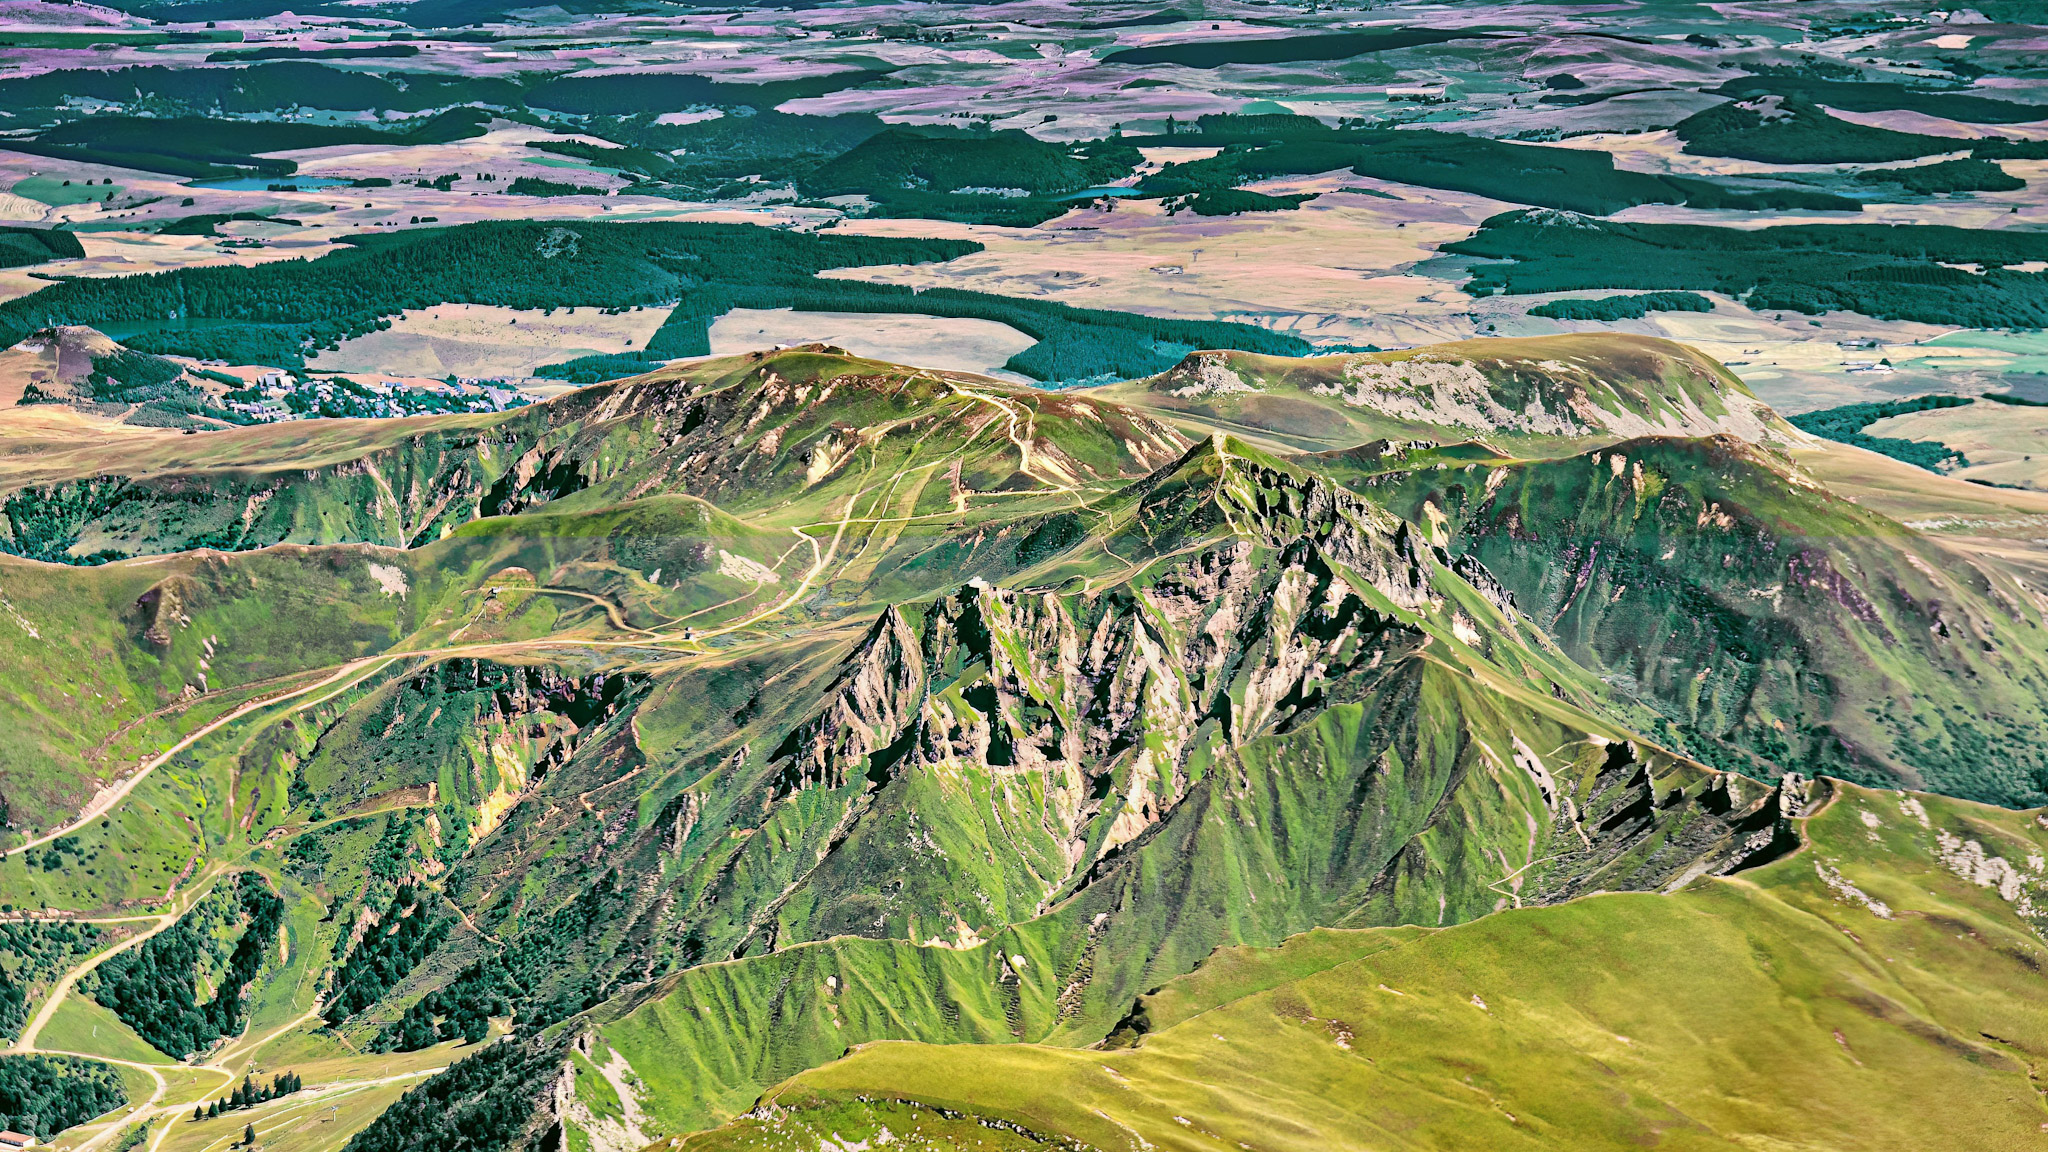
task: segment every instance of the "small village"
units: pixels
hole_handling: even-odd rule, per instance
[[[463,412],[494,412],[522,406],[532,400],[501,380],[452,378],[438,382],[375,377],[359,380],[345,375],[298,375],[280,370],[265,370],[248,386],[228,392],[223,401],[224,408],[254,424],[325,418],[379,418]]]

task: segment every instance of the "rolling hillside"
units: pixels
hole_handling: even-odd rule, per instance
[[[1796,442],[1801,435],[1760,402],[1726,369],[1690,347],[1650,337],[1605,335],[1475,340],[1396,352],[1346,354],[1292,359],[1229,351],[1199,351],[1162,376],[1107,386],[1096,393],[1178,423],[1220,428],[1288,451],[1342,450],[1375,439],[1479,440],[1516,454],[1545,456],[1582,449],[1588,441],[1645,436],[1703,436],[1725,433],[1770,446]]]
[[[80,987],[146,1047],[178,1021],[229,1019],[201,992],[231,971],[248,1005],[202,1058],[396,1060],[408,1071],[315,1142],[326,1152],[630,1151],[662,1140],[756,1148],[929,1121],[931,1142],[1193,1147],[1601,1135],[1807,1133],[1826,1147],[1854,1102],[1912,1075],[1916,1091],[1985,1095],[1968,1122],[2002,1140],[2024,1108],[1999,1104],[2034,1042],[2004,1005],[2031,989],[2032,818],[1930,793],[2025,807],[2041,798],[2042,602],[2023,580],[1832,493],[1782,453],[1801,439],[1700,355],[1663,342],[1585,337],[1304,361],[1196,360],[1177,371],[1242,387],[1175,397],[1172,379],[1068,395],[859,360],[820,346],[704,361],[499,414],[310,424],[119,441],[61,428],[5,465],[12,555],[0,559],[0,787],[21,859],[0,864],[0,901],[156,919],[164,940]],[[1719,1002],[1733,1033],[1766,1002],[1840,1030],[1743,1032],[1788,1054],[1754,1111],[1701,1097],[1713,1036],[1674,1023]],[[1230,403],[1247,429],[1275,397],[1325,413],[1304,451],[1282,456],[1166,401]],[[1891,970],[1819,917],[1921,908],[1929,888],[1983,939],[1955,945],[1917,910],[1854,932],[1913,951],[1926,976]],[[1329,1086],[1334,1102],[1274,1089],[1280,1113],[1188,1091],[1167,1069],[1246,1061],[1245,1075]],[[127,994],[140,972],[192,992],[164,1007]],[[1850,1085],[1813,1086],[1818,1056],[1866,1062]],[[1450,1067],[1432,1052],[1476,1046],[1527,1062]],[[1931,981],[1989,973],[1970,996],[1942,1001]],[[1607,985],[1551,957],[1560,939]],[[1780,1115],[1800,1095],[1825,1101],[1819,1117]],[[2014,1022],[1975,1040],[1971,1011]]]
[[[1769,1143],[1906,1150],[1954,1140],[1980,1147],[2023,1147],[2037,1139],[2042,1110],[2029,1076],[2042,1057],[2037,893],[2041,830],[2027,817],[1929,797],[1835,786],[1818,815],[1796,821],[1808,845],[1795,855],[1731,880],[1698,880],[1673,895],[1602,895],[1555,908],[1515,910],[1449,930],[1314,931],[1275,949],[1232,949],[1141,1001],[1147,1025],[1129,1044],[1098,1052],[1021,1045],[973,1049],[878,1043],[775,1088],[741,1121],[683,1142],[685,1149],[795,1148],[818,1140],[871,1141],[887,1128],[912,1146],[972,1147],[976,1126],[1016,1138],[1014,1147],[1177,1148],[1630,1148],[1647,1144],[1734,1149]]]

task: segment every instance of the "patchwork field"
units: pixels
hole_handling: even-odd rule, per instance
[[[708,330],[713,355],[726,355],[780,345],[823,343],[839,347],[858,357],[953,371],[969,372],[1023,383],[1029,380],[1002,367],[1011,357],[1035,344],[1035,339],[1001,323],[971,319],[909,315],[811,312],[783,309],[769,310],[740,308],[723,314]]]
[[[1867,426],[1868,435],[1941,443],[1964,454],[1970,463],[1949,473],[1963,479],[2036,490],[2048,490],[2048,432],[2048,407],[2016,406],[1981,401],[1967,406],[1926,411],[1887,418]]]
[[[617,354],[643,348],[668,315],[667,309],[651,308],[607,315],[597,309],[523,310],[487,305],[445,304],[426,309],[405,311],[383,330],[350,339],[308,361],[311,369],[418,377],[528,378],[536,367],[586,355]]]
[[[2048,16],[2037,1],[1346,5],[1238,0],[734,6],[124,2],[117,8],[0,0],[0,1025],[0,1123],[60,1152],[1238,1152],[1659,1147],[1784,1152],[2033,1148],[2048,1132],[2048,687]]]

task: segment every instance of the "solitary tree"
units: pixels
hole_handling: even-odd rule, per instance
[[[256,1134],[252,1122],[245,1126],[242,1143],[246,1146],[254,1147],[256,1141]]]

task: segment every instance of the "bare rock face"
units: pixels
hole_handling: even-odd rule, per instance
[[[1603,888],[1651,888],[1742,867],[1782,850],[1795,811],[1766,803],[1770,788],[1696,766],[1663,750],[1610,739],[1589,719],[1577,730],[1488,700],[1468,684],[1445,689],[1421,655],[1437,638],[1422,621],[1444,615],[1446,590],[1458,583],[1511,619],[1514,599],[1474,558],[1451,559],[1412,527],[1336,486],[1201,445],[1154,479],[1137,517],[1172,541],[1209,528],[1209,540],[1136,578],[1099,590],[996,588],[976,580],[920,607],[887,610],[843,662],[821,707],[776,749],[778,798],[811,788],[861,790],[836,836],[855,843],[871,822],[899,819],[916,828],[942,818],[929,807],[958,789],[988,798],[967,814],[973,839],[1031,859],[1026,885],[1042,885],[1041,903],[1103,883],[1138,846],[1168,831],[1200,791],[1212,805],[1219,786],[1258,793],[1249,764],[1364,706],[1377,730],[1340,763],[1359,788],[1439,795],[1441,799],[1390,824],[1392,796],[1339,818],[1360,822],[1341,835],[1371,847],[1348,918],[1367,924],[1419,918],[1422,889],[1441,890],[1421,841],[1446,815],[1445,805],[1477,784],[1477,773],[1506,774],[1521,795],[1493,817],[1537,828],[1545,859],[1516,874],[1508,901],[1549,901]],[[864,844],[870,870],[941,870],[962,865],[942,839],[900,857],[879,842]],[[1454,803],[1500,806],[1500,796]]]
[[[137,600],[136,605],[143,615],[145,626],[142,637],[159,648],[170,645],[177,631],[191,623],[190,612],[194,599],[200,592],[200,583],[189,576],[175,575],[156,583]]]
[[[865,772],[878,781],[886,778],[889,762],[883,753],[913,721],[925,691],[924,667],[916,638],[900,611],[892,607],[884,613],[846,661],[827,695],[823,710],[786,736],[772,758],[783,765],[777,781],[778,796],[811,786],[844,787],[852,773]]]

